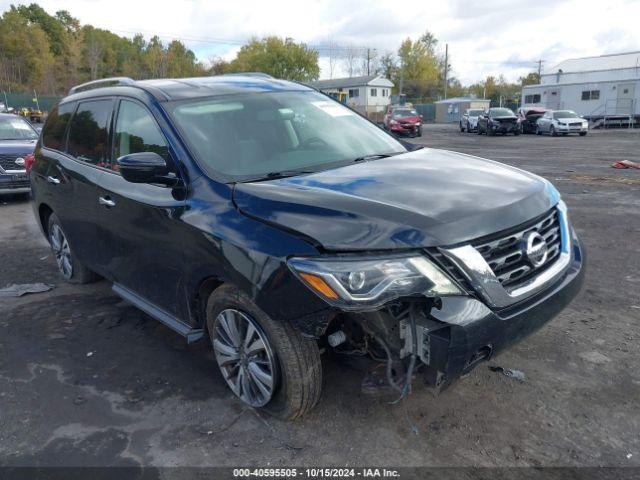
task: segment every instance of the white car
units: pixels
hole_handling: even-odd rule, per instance
[[[556,136],[560,134],[566,135],[570,133],[577,133],[581,136],[587,135],[588,129],[588,121],[571,110],[557,110],[555,111],[548,111],[541,117],[537,120],[536,129],[536,134],[541,135],[547,133],[552,136]]]
[[[477,124],[479,116],[483,113],[483,109],[467,109],[460,120],[460,132],[466,132],[471,133],[477,129]]]

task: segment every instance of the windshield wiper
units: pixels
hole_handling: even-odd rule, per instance
[[[398,153],[392,153],[388,154],[375,154],[367,155],[355,158],[353,161],[355,162],[359,162],[373,160],[391,157],[392,156],[400,154]]]
[[[258,178],[249,180],[250,181],[257,181],[277,179],[290,177],[303,174],[309,174],[314,173],[314,171],[302,170],[284,170],[282,171],[277,171],[266,173],[265,175]]]

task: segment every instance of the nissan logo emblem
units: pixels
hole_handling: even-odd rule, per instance
[[[15,159],[14,163],[17,165],[22,167],[25,166],[25,159],[21,157],[19,157]]]
[[[548,249],[546,241],[539,233],[534,231],[527,234],[524,238],[524,252],[527,258],[532,265],[537,268],[544,264],[548,256]]]

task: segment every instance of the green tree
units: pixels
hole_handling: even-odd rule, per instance
[[[320,71],[318,63],[318,52],[308,47],[302,43],[298,44],[289,38],[283,39],[273,36],[260,39],[255,38],[241,48],[236,58],[230,64],[228,69],[232,72],[262,72],[278,78],[300,81],[310,81],[318,78]]]
[[[13,6],[9,11],[5,12],[0,19],[0,80],[5,88],[12,90],[28,90],[35,89],[39,91],[46,91],[54,83],[53,74],[53,57],[49,47],[47,36],[39,24],[31,22],[18,12]]]
[[[435,97],[438,89],[439,75],[438,60],[428,44],[424,42],[420,39],[415,41],[407,38],[401,45],[398,51],[399,63],[399,67],[393,80],[398,86],[402,75],[403,91],[410,98],[416,98]]]
[[[536,72],[532,72],[527,75],[519,78],[519,81],[522,86],[531,85],[536,85],[540,84],[540,75]]]

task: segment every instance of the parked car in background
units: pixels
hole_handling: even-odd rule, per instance
[[[515,135],[520,135],[520,128],[518,118],[513,111],[507,108],[496,107],[485,110],[483,114],[479,116],[477,126],[477,133],[479,134],[485,133],[489,136],[499,133],[503,134],[511,133]]]
[[[554,136],[561,134],[566,135],[570,133],[577,133],[581,136],[587,135],[588,129],[588,121],[571,110],[557,110],[555,111],[548,111],[541,117],[537,120],[536,131],[537,135],[547,134]]]
[[[540,107],[534,107],[530,108],[520,108],[518,111],[518,118],[520,125],[521,133],[536,133],[537,124],[537,120],[544,115],[547,109]]]
[[[26,170],[27,164],[33,161],[33,152],[39,135],[29,122],[18,116],[11,114],[0,114],[0,194],[11,193],[25,193],[29,191],[29,182]]]
[[[460,120],[459,127],[461,132],[465,132],[471,133],[477,130],[477,126],[478,118],[485,111],[482,109],[467,109]]]
[[[413,107],[406,105],[404,106],[389,106],[383,120],[385,130],[397,134],[407,135],[415,137],[422,137],[422,118]]]
[[[404,397],[410,390],[413,375],[421,374],[427,383],[440,389],[546,324],[576,296],[583,279],[583,250],[558,191],[544,178],[495,161],[403,143],[345,106],[304,85],[263,76],[223,75],[203,78],[134,81],[122,78],[93,82],[74,88],[47,119],[30,173],[35,218],[52,247],[61,276],[69,282],[87,283],[101,276],[113,283],[114,292],[191,341],[207,337],[212,355],[191,360],[218,366],[223,380],[241,401],[283,418],[295,418],[310,410],[320,398],[322,386],[322,352],[384,368],[388,387]]]

